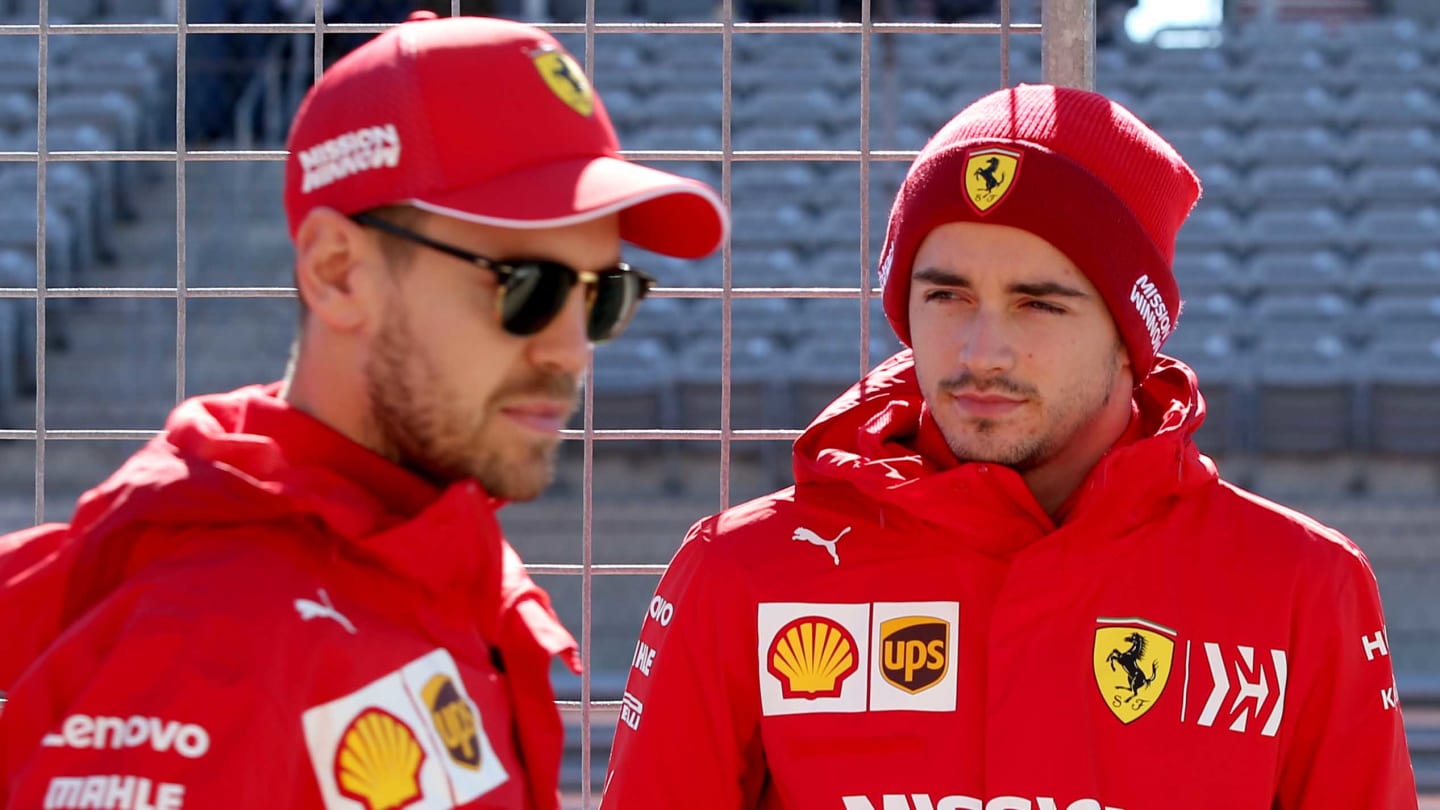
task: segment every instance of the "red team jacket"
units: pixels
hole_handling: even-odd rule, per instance
[[[81,501],[70,526],[44,526],[0,539],[0,690],[9,694],[0,716],[0,808],[175,810],[183,808],[555,808],[563,731],[547,676],[553,654],[574,662],[575,644],[500,533],[491,499],[472,481],[440,492],[281,401],[272,385],[185,402],[172,414],[166,430]]]
[[[1361,550],[1334,530],[1227,484],[1190,440],[1204,413],[1192,371],[1167,358],[1137,393],[1137,415],[1129,435],[1099,462],[1055,526],[1013,470],[984,463],[956,464],[922,402],[908,351],[886,362],[824,412],[795,445],[796,486],[703,520],[691,530],[651,601],[626,687],[603,805],[606,810],[774,808],[817,810],[1402,810],[1418,806],[1376,583]]]

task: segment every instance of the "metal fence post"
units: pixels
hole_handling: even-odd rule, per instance
[[[1095,0],[1042,0],[1042,77],[1046,83],[1089,90],[1094,90]]]

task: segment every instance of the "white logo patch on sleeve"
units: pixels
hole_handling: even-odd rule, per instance
[[[439,648],[345,696],[305,711],[302,716],[306,744],[327,810],[374,810],[394,799],[426,808],[455,807],[470,802],[508,781],[508,774],[493,750],[476,707],[466,691],[450,652]]]

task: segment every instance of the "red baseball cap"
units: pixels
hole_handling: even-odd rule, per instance
[[[435,213],[492,226],[521,229],[566,226],[619,212],[622,239],[648,250],[681,258],[699,258],[719,247],[728,232],[729,220],[719,195],[703,183],[627,161],[620,156],[618,140],[601,100],[572,56],[549,34],[522,23],[482,17],[437,18],[432,12],[417,12],[406,22],[384,32],[335,63],[308,92],[293,121],[288,141],[285,200],[292,239],[309,210],[323,206],[348,214],[390,204],[406,204]]]

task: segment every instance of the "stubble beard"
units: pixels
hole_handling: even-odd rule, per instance
[[[969,430],[962,424],[947,428],[941,423],[941,430],[952,452],[960,462],[982,462],[1000,464],[1023,473],[1033,470],[1059,455],[1097,416],[1109,403],[1112,397],[1110,382],[1119,369],[1119,358],[1113,355],[1104,375],[1092,379],[1104,382],[1095,388],[1085,387],[1062,392],[1056,401],[1059,406],[1058,415],[1042,425],[1040,434],[1020,436],[1007,440],[1002,434],[1007,427],[999,420],[981,418],[969,422]],[[1003,377],[979,382],[966,370],[941,382],[938,387],[940,398],[964,391],[992,391],[1027,397],[1027,407],[1040,407],[1043,420],[1049,410],[1035,388]]]
[[[441,488],[465,479],[474,479],[492,496],[509,501],[529,501],[539,496],[553,479],[558,439],[524,438],[490,418],[496,402],[518,393],[575,398],[578,387],[571,375],[552,374],[503,383],[475,413],[464,412],[455,404],[464,400],[451,395],[440,372],[427,354],[419,350],[406,317],[398,306],[389,309],[365,366],[365,381],[374,423],[379,431],[385,456]]]

